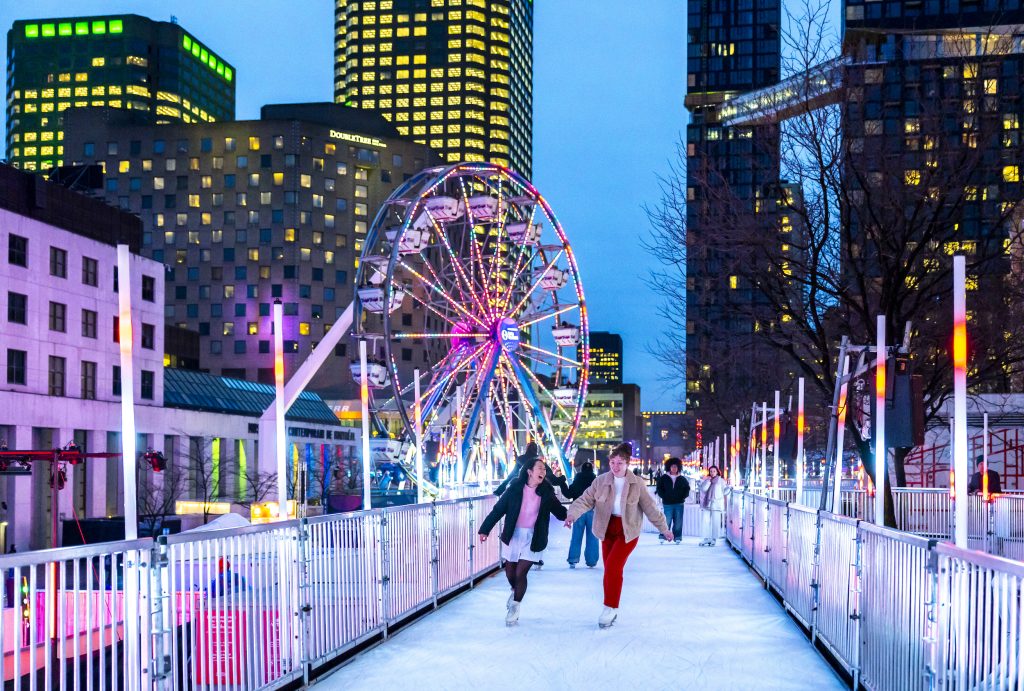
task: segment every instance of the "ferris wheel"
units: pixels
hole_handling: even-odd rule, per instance
[[[354,338],[367,341],[370,408],[378,428],[378,437],[372,440],[375,460],[409,462],[418,428],[431,445],[433,462],[439,467],[438,485],[496,478],[534,440],[549,462],[564,466],[580,422],[586,394],[589,357],[587,314],[579,271],[570,245],[552,209],[527,179],[503,167],[488,163],[463,163],[424,170],[404,183],[384,202],[365,238],[356,279]],[[353,362],[352,374],[361,377],[360,362]]]

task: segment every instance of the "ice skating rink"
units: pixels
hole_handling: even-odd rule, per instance
[[[465,689],[494,690],[510,689],[653,690],[842,689],[846,687],[742,562],[721,539],[715,548],[698,548],[696,538],[685,538],[682,545],[659,545],[656,534],[643,534],[626,567],[624,589],[617,622],[610,629],[600,630],[596,623],[602,607],[602,568],[569,570],[565,560],[570,531],[554,524],[542,571],[532,570],[518,626],[505,627],[505,604],[510,591],[503,574],[489,578],[472,591],[454,599],[315,685],[318,690]]]

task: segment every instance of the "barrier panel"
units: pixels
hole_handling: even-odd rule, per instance
[[[308,683],[315,669],[419,610],[436,606],[438,598],[468,584],[498,565],[498,539],[477,546],[476,527],[497,498],[488,496],[219,530],[200,530],[159,538],[0,556],[0,572],[5,573],[5,600],[0,623],[0,656],[6,688],[35,690],[66,689],[170,689],[190,691],[275,689],[296,682]]]
[[[768,531],[766,548],[768,561],[767,567],[768,585],[781,594],[785,595],[787,560],[786,556],[787,542],[788,506],[783,502],[774,500],[768,500]]]
[[[859,599],[860,584],[858,571],[859,561],[858,521],[848,517],[822,513],[820,517],[819,567],[816,579],[818,599],[816,610],[816,634],[830,649],[847,672],[853,674],[858,665]]]
[[[751,563],[755,571],[767,582],[768,578],[768,548],[767,544],[768,536],[768,499],[762,496],[752,497],[753,519],[751,537],[752,558]]]
[[[935,577],[939,603],[937,631],[934,646],[935,689],[1020,689],[1024,684],[1024,644],[1021,639],[1024,628],[1024,603],[1021,598],[1024,581],[1024,564],[940,543],[935,548],[937,566]]]
[[[809,629],[813,626],[812,619],[815,599],[813,574],[815,563],[815,546],[817,539],[817,512],[806,507],[790,503],[788,520],[786,595],[785,602],[787,607],[802,624]]]

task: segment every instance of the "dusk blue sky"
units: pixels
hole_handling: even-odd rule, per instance
[[[620,332],[624,341],[624,379],[642,386],[643,409],[678,409],[682,392],[666,389],[657,372],[659,365],[644,349],[662,330],[671,329],[683,339],[684,325],[665,325],[658,316],[658,298],[646,285],[653,260],[638,243],[649,227],[641,205],[658,201],[657,173],[664,173],[685,126],[685,3],[680,0],[646,0],[629,4],[616,0],[538,0],[534,8],[534,183],[550,202],[576,251],[590,310],[592,330]],[[31,3],[0,0],[0,36],[6,57],[6,33],[15,19],[131,12],[163,21],[175,15],[179,23],[237,68],[237,118],[258,118],[260,105],[275,102],[330,101],[333,97],[333,3],[329,0],[73,0],[35,0]]]

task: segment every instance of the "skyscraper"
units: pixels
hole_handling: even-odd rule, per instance
[[[621,385],[623,374],[622,360],[623,352],[623,343],[620,335],[608,332],[590,332],[589,337],[589,352],[590,356],[589,369],[589,383],[593,385]]]
[[[529,178],[532,171],[532,60],[533,5],[531,0],[464,0],[457,2],[438,0],[379,0],[375,2],[336,1],[335,33],[335,101],[377,111],[394,124],[399,134],[431,147],[447,161],[489,161],[508,166]]]
[[[748,212],[768,229],[785,220],[772,213],[780,194],[777,125],[726,127],[719,120],[718,106],[741,94],[777,84],[780,74],[781,46],[780,38],[781,0],[724,0],[714,3],[692,0],[688,4],[688,65],[686,105],[692,116],[686,131],[687,153],[687,187],[686,226],[688,251],[686,273],[686,375],[688,408],[699,409],[703,396],[718,391],[739,390],[745,385],[729,381],[730,376],[744,376],[772,356],[753,338],[759,321],[749,316],[759,308],[757,292],[729,270],[731,248],[717,241],[716,210],[706,207],[717,203],[704,197],[703,191],[717,179],[728,185]]]
[[[26,170],[46,170],[64,162],[63,112],[72,107],[103,106],[132,111],[154,124],[174,122],[215,122],[234,118],[236,70],[201,42],[175,23],[153,21],[137,15],[117,15],[16,21],[8,33],[6,153],[12,164]]]

